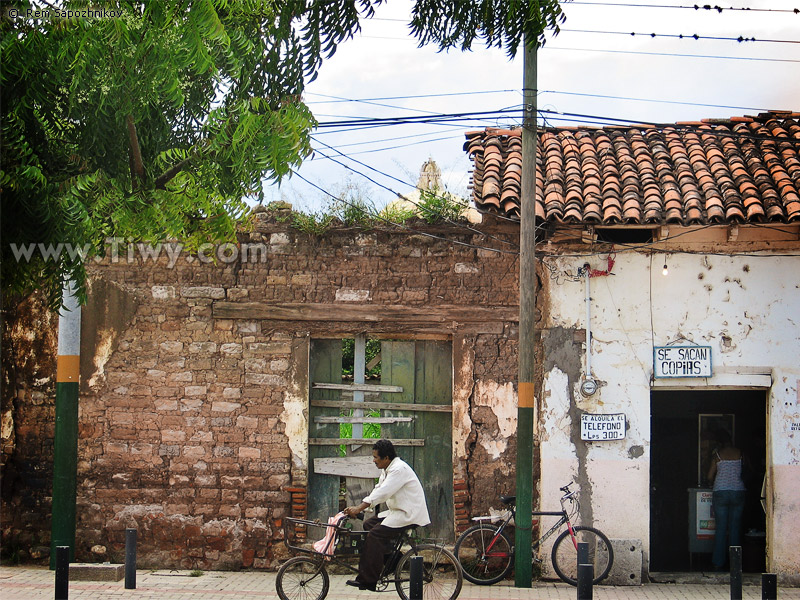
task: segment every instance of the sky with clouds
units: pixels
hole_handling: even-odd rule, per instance
[[[562,3],[567,18],[558,36],[551,35],[538,54],[538,104],[540,125],[556,126],[616,123],[613,119],[661,123],[747,115],[774,109],[800,111],[800,11],[800,0],[729,0],[715,4],[723,10],[695,10],[693,2],[674,0],[587,0]],[[380,209],[397,196],[414,190],[422,163],[431,158],[440,166],[447,190],[467,197],[471,164],[462,147],[465,131],[520,124],[523,68],[522,52],[512,61],[503,51],[476,44],[471,51],[438,52],[435,47],[419,47],[407,28],[412,3],[408,0],[388,0],[371,20],[363,20],[361,34],[341,45],[335,55],[323,63],[318,79],[307,86],[304,98],[321,126],[313,134],[315,155],[279,185],[265,185],[266,202],[283,200],[306,212],[326,211],[332,197],[350,189]],[[330,126],[334,122],[454,114],[496,113],[507,108],[510,112],[432,123],[409,123],[378,126]],[[741,37],[757,41],[734,41]]]

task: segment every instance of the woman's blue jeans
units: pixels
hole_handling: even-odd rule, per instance
[[[741,546],[741,538],[742,518],[745,505],[745,491],[721,490],[713,492],[713,505],[715,517],[715,536],[712,563],[715,567],[723,567],[725,563],[729,546]]]

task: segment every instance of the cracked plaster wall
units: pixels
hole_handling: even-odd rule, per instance
[[[465,479],[468,487],[469,513],[473,516],[486,513],[493,508],[500,508],[499,498],[500,494],[514,494],[516,481],[514,466],[516,462],[517,395],[515,386],[517,369],[517,334],[515,326],[508,326],[502,334],[454,338],[453,443],[454,468],[457,479]]]
[[[591,278],[592,370],[601,387],[590,399],[581,396],[579,371],[585,370],[585,343],[575,348],[568,337],[556,332],[586,329],[585,281],[566,281],[550,286],[549,342],[545,368],[540,427],[542,454],[542,506],[557,506],[558,488],[571,474],[581,486],[582,515],[613,538],[641,539],[646,553],[649,547],[650,399],[653,345],[664,345],[681,337],[712,347],[714,376],[706,380],[674,380],[676,387],[695,386],[737,387],[750,381],[748,373],[771,373],[773,384],[768,391],[769,437],[768,459],[771,472],[772,515],[768,525],[769,568],[787,577],[800,572],[800,551],[795,541],[800,533],[800,409],[800,337],[797,332],[800,321],[800,261],[797,257],[669,255],[669,276],[662,276],[663,255],[619,254],[612,276]],[[580,441],[579,413],[625,413],[627,432],[625,440],[593,443]],[[586,261],[581,258],[549,259],[556,272],[575,273]],[[602,258],[590,258],[591,268],[605,268]]]

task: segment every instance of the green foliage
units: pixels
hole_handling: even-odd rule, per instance
[[[304,213],[302,212],[292,212],[290,218],[291,226],[296,229],[304,233],[315,236],[321,236],[330,228],[334,220],[334,216],[320,212]]]
[[[467,201],[451,194],[440,192],[434,192],[423,190],[420,195],[420,199],[417,204],[420,216],[429,224],[432,224],[443,221],[455,221],[463,219],[463,214],[469,205]]]
[[[309,132],[315,120],[300,99],[304,79],[296,57],[305,51],[291,32],[303,13],[277,14],[276,0],[229,2],[225,0],[164,0],[157,2],[122,1],[112,7],[122,14],[115,18],[2,19],[0,23],[2,62],[2,170],[0,180],[3,189],[2,256],[4,294],[24,294],[43,288],[55,309],[65,281],[76,280],[82,295],[85,256],[62,253],[58,259],[44,260],[38,251],[28,260],[16,258],[10,248],[42,243],[88,249],[89,256],[102,254],[106,237],[119,237],[154,242],[176,238],[191,250],[204,242],[232,241],[248,210],[243,198],[261,195],[263,179],[282,179],[311,152]],[[94,5],[82,0],[63,0],[58,9],[75,9]],[[21,10],[48,7],[28,0],[16,3]]]
[[[379,221],[401,224],[417,216],[416,210],[412,207],[405,206],[398,203],[390,203],[379,212],[377,216]]]
[[[380,439],[381,435],[381,423],[365,423],[363,426],[363,437],[371,439]],[[340,423],[340,438],[352,438],[353,423]],[[369,417],[380,417],[380,410],[369,410],[364,414]],[[353,416],[353,410],[341,410],[341,416]],[[340,450],[340,454],[344,457],[344,445]]]
[[[565,18],[560,6],[560,0],[461,0],[455,3],[442,0],[416,0],[412,13],[411,31],[418,38],[421,46],[430,43],[436,43],[442,51],[457,47],[463,50],[469,50],[476,39],[483,39],[487,47],[505,48],[508,56],[513,59],[521,42],[541,47],[545,42],[544,32],[549,29],[557,35]]]
[[[376,211],[374,205],[368,198],[369,191],[359,184],[348,179],[338,194],[337,200],[333,201],[330,208],[334,216],[342,222],[346,227],[358,227],[366,230],[372,228],[375,221]]]
[[[355,342],[354,338],[344,338],[342,341],[342,375],[352,377],[354,373],[355,347]],[[381,353],[381,341],[377,339],[366,339],[365,350],[365,364],[369,365],[372,360]],[[365,378],[379,377],[381,373],[381,367],[379,361],[374,368],[365,371]]]

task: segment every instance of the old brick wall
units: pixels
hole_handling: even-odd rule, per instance
[[[2,492],[2,505],[0,512],[2,540],[0,544],[5,558],[18,559],[40,558],[49,554],[50,530],[42,528],[43,515],[49,513],[52,484],[52,461],[54,426],[54,405],[57,344],[57,316],[45,309],[41,298],[35,296],[23,301],[5,299],[3,310],[2,365],[2,466],[0,488]]]
[[[466,522],[477,493],[487,503],[501,491],[512,491],[516,446],[508,427],[517,368],[515,319],[504,317],[488,323],[461,323],[471,310],[491,311],[517,307],[518,229],[494,225],[479,233],[459,227],[420,228],[416,231],[337,229],[315,238],[302,234],[261,214],[252,233],[243,235],[239,247],[207,248],[200,257],[189,253],[145,259],[136,249],[90,267],[92,278],[134,308],[104,319],[81,345],[93,360],[83,361],[80,417],[77,560],[124,560],[124,528],[135,527],[139,533],[139,566],[163,568],[271,568],[286,552],[281,543],[285,516],[303,513],[306,467],[293,430],[287,433],[289,392],[298,387],[298,357],[310,337],[351,336],[358,332],[387,336],[430,336],[463,340],[460,367],[473,374],[453,396],[466,443],[455,456],[457,519]],[[31,486],[24,477],[3,500],[3,545],[12,540],[20,545],[46,544],[49,539],[49,488]],[[35,454],[46,477],[52,462],[52,388],[41,393],[46,410],[37,409],[25,377],[17,377],[15,462]],[[421,322],[381,316],[381,307],[417,307],[420,314],[438,310],[457,318]],[[323,307],[324,317],[294,318],[302,307]],[[244,311],[231,318],[220,318],[222,307]],[[354,307],[368,315],[357,324],[349,316]],[[95,300],[93,312],[111,311],[108,304]],[[219,250],[220,261],[203,260]]]

